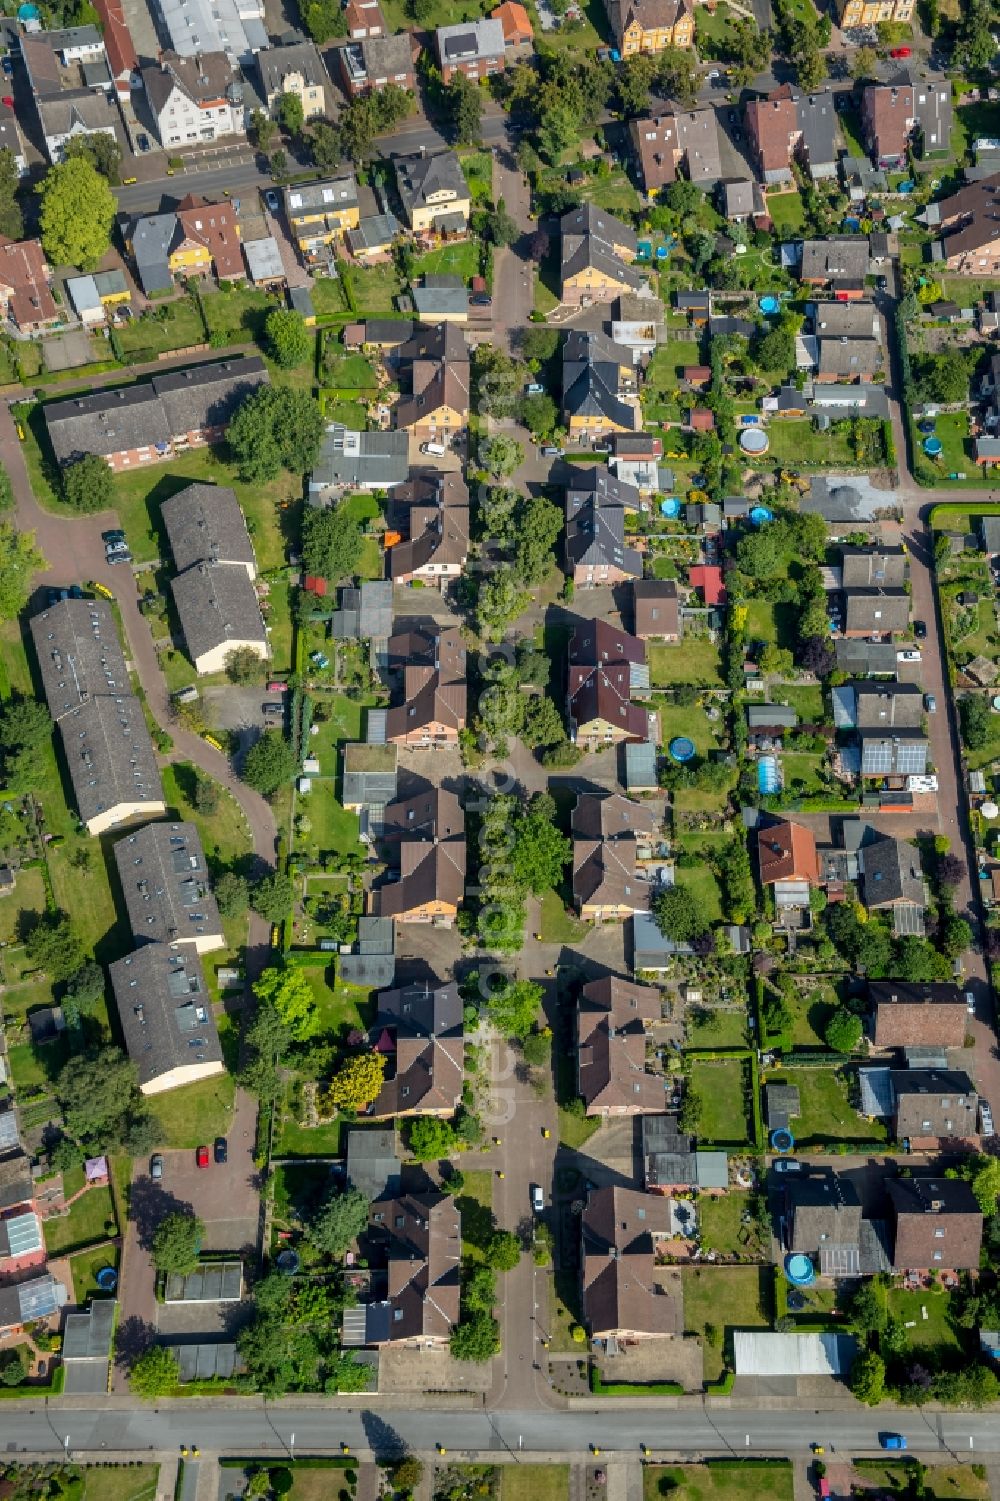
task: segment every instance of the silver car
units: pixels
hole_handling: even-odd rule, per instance
[[[152,1155],[150,1163],[150,1176],[153,1181],[161,1181],[163,1177],[163,1157],[161,1153],[156,1153]]]

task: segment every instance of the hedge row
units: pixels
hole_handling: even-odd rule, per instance
[[[605,1383],[596,1367],[592,1365],[590,1369],[590,1389],[593,1395],[615,1397],[678,1396],[684,1394],[684,1386],[676,1382],[642,1383],[623,1383],[619,1382]]]

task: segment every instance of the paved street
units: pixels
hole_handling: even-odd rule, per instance
[[[586,1399],[585,1410],[550,1412],[521,1408],[497,1413],[455,1408],[454,1399],[431,1410],[410,1411],[379,1401],[377,1409],[341,1406],[336,1399],[312,1406],[308,1398],[269,1402],[256,1399],[187,1402],[182,1400],[129,1409],[113,1396],[102,1407],[57,1400],[37,1408],[6,1404],[0,1412],[0,1438],[9,1458],[14,1451],[49,1456],[62,1451],[67,1434],[74,1457],[109,1451],[125,1455],[196,1445],[207,1453],[278,1454],[297,1453],[337,1452],[344,1441],[355,1454],[408,1448],[427,1455],[442,1444],[454,1458],[530,1455],[533,1460],[583,1454],[593,1445],[606,1457],[637,1454],[642,1443],[656,1455],[757,1454],[804,1455],[813,1441],[823,1442],[830,1454],[877,1452],[880,1431],[905,1433],[909,1450],[918,1454],[949,1451],[963,1460],[1000,1451],[1000,1427],[995,1414],[881,1409],[876,1413],[856,1405],[807,1411],[780,1403],[705,1405],[702,1399],[648,1399],[638,1408],[610,1400]]]

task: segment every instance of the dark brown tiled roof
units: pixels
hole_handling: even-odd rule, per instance
[[[577,1045],[580,1092],[589,1109],[637,1112],[662,1110],[664,1105],[663,1080],[645,1071],[646,1023],[660,1018],[662,1009],[659,992],[609,975],[586,986],[581,994],[577,1020]]]
[[[815,838],[809,829],[787,820],[757,830],[757,848],[761,882],[766,885],[781,881],[808,881],[812,886],[819,883],[819,871]]]
[[[895,981],[871,981],[868,988],[869,1001],[874,1017],[873,1043],[880,1049],[899,1047],[920,1047],[957,1048],[963,1046],[967,1022],[966,1007],[959,987],[948,984],[924,984]]]
[[[422,1337],[446,1340],[459,1319],[461,1235],[459,1215],[452,1197],[435,1193],[406,1195],[394,1200],[377,1201],[370,1210],[369,1237],[386,1243],[388,1263],[388,1298],[392,1309],[388,1336],[391,1341]]]
[[[983,1217],[969,1184],[960,1179],[910,1177],[887,1180],[885,1186],[891,1204],[895,1228],[893,1263],[897,1271],[933,1269],[979,1270]]]
[[[582,1220],[582,1282],[584,1317],[592,1335],[617,1332],[662,1335],[680,1332],[682,1313],[675,1300],[660,1292],[654,1280],[654,1235],[666,1236],[670,1228],[670,1200],[621,1187],[607,1187],[590,1192]]]

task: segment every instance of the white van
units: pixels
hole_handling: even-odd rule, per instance
[[[429,442],[421,445],[420,452],[424,454],[439,457],[445,456],[447,450],[443,444],[435,442]]]

